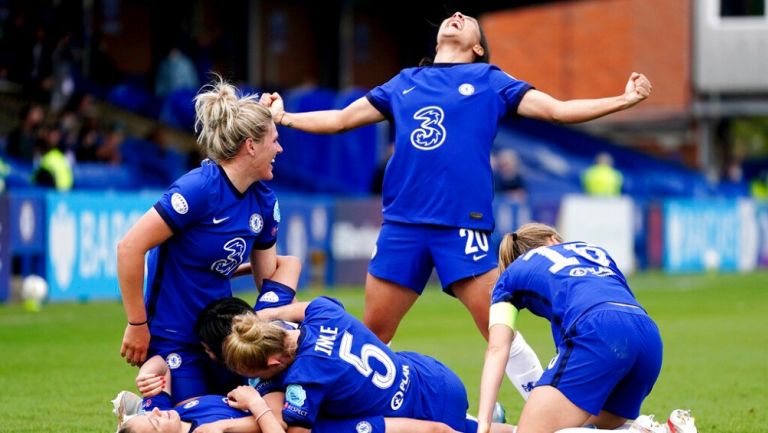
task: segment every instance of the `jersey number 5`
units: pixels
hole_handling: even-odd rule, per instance
[[[369,343],[363,344],[360,350],[360,357],[351,352],[352,346],[353,336],[346,331],[342,337],[339,352],[340,358],[354,366],[357,371],[367,378],[373,373],[371,382],[380,389],[387,389],[392,386],[395,380],[396,372],[395,364],[385,352],[378,347]],[[385,368],[384,372],[375,372],[369,362],[371,358],[378,360]]]

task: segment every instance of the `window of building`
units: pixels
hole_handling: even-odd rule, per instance
[[[765,16],[765,4],[766,0],[720,0],[720,16],[725,17],[758,17]]]

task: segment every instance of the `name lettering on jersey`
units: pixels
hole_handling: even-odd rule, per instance
[[[323,353],[331,357],[332,352],[338,333],[338,328],[334,327],[332,328],[330,327],[320,326],[320,335],[319,335],[314,348],[314,351]]]
[[[402,371],[403,377],[399,385],[398,390],[393,396],[391,400],[391,408],[394,410],[398,410],[402,405],[404,401],[405,392],[407,391],[410,384],[410,371],[408,365],[402,365]]]

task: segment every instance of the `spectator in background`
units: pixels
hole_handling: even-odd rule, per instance
[[[31,164],[35,155],[35,146],[39,137],[40,129],[44,120],[45,114],[42,106],[36,103],[30,103],[21,110],[20,115],[20,124],[8,134],[6,151],[9,156]]]
[[[609,153],[601,152],[596,156],[595,163],[584,172],[582,178],[585,193],[589,195],[596,196],[611,197],[620,195],[623,181],[622,174],[613,167],[613,159]]]
[[[40,186],[55,188],[59,191],[67,191],[71,189],[73,185],[73,178],[72,165],[70,160],[60,148],[61,132],[56,126],[51,126],[46,128],[39,142],[39,146],[43,153],[38,166],[33,175],[34,183]]]
[[[96,148],[96,156],[98,161],[114,165],[120,164],[122,160],[121,149],[120,149],[125,137],[124,124],[117,122],[110,126],[104,135],[102,143]]]
[[[85,119],[84,123],[79,128],[77,141],[75,149],[76,159],[79,162],[95,162],[99,161],[97,154],[97,150],[101,143],[102,139],[98,125],[98,120],[94,117],[90,117]]]
[[[519,160],[515,151],[511,149],[504,149],[495,154],[494,189],[496,193],[514,201],[524,202],[527,197],[526,187],[523,179],[519,171]]]
[[[196,70],[192,61],[177,47],[172,47],[165,58],[161,62],[158,69],[155,85],[155,94],[159,97],[164,97],[178,89],[195,89],[199,86],[199,82]]]

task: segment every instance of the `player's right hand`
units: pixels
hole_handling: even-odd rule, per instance
[[[134,366],[140,366],[146,359],[150,338],[150,332],[147,324],[139,326],[127,325],[126,326],[121,347],[121,356],[130,364]]]
[[[139,374],[136,378],[136,385],[143,398],[148,398],[153,397],[161,393],[165,386],[165,375],[151,373]]]
[[[284,103],[282,97],[278,93],[274,92],[275,93],[266,93],[262,94],[260,101],[261,104],[269,108],[272,115],[273,120],[276,124],[280,123],[285,112],[284,109]]]

